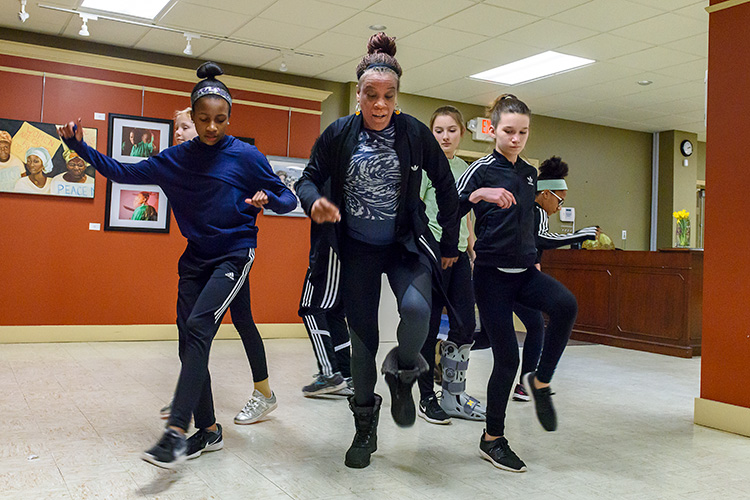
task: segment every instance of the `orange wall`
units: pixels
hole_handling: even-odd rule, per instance
[[[750,200],[750,171],[747,167],[747,146],[750,135],[750,39],[743,35],[750,24],[750,4],[745,4],[710,14],[709,35],[709,70],[706,175],[707,194],[706,205],[701,398],[750,408],[750,267],[747,259],[750,254],[750,232],[744,223],[747,219]]]
[[[93,231],[87,229],[91,222],[104,223],[106,179],[97,174],[94,200],[0,193],[0,325],[80,325],[169,324],[174,322],[177,280],[177,260],[186,245],[173,217],[169,234]],[[84,126],[98,129],[97,150],[107,153],[107,121],[93,121],[95,112],[141,115],[141,91],[51,78],[47,78],[43,91],[42,77],[0,71],[4,92],[0,92],[0,116],[8,119],[62,123],[81,116]],[[309,223],[306,218],[260,216],[259,249],[250,277],[254,318],[259,323],[294,323],[300,321],[296,312],[307,262]],[[266,155],[287,156],[287,128],[290,118],[288,111],[235,104],[228,132],[234,135],[255,138],[257,148]],[[23,58],[0,55],[0,66],[19,68],[190,92],[194,82],[181,82]],[[288,156],[307,157],[319,131],[319,115],[293,112],[291,116],[291,142]],[[171,119],[174,111],[190,105],[187,97],[147,92],[143,100],[143,116]],[[236,91],[235,98],[320,111],[320,103],[248,92]],[[44,96],[44,120],[40,119]]]

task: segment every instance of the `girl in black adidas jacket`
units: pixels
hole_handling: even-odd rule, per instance
[[[488,334],[494,358],[494,366],[488,383],[486,429],[480,441],[480,455],[499,468],[516,472],[526,471],[526,465],[510,448],[504,434],[505,411],[519,362],[519,356],[512,315],[514,302],[548,313],[549,324],[546,334],[548,339],[537,371],[526,374],[524,381],[534,399],[538,418],[545,429],[551,431],[556,429],[556,418],[551,399],[550,380],[567,342],[577,313],[575,297],[561,284],[535,267],[536,251],[534,215],[534,201],[537,189],[536,169],[519,157],[528,137],[531,112],[528,107],[514,96],[507,94],[497,98],[491,109],[491,133],[495,139],[495,149],[491,154],[473,163],[457,182],[461,217],[473,208],[476,218],[475,229],[476,233],[474,279],[476,300],[482,323]]]
[[[397,335],[399,345],[386,356],[382,370],[391,393],[391,414],[399,426],[413,426],[416,414],[411,389],[417,377],[428,365],[419,353],[427,335],[431,304],[432,277],[440,267],[447,267],[457,260],[458,216],[457,194],[447,159],[429,129],[417,120],[396,110],[396,100],[401,69],[394,56],[396,48],[394,39],[378,32],[368,42],[368,53],[357,67],[357,114],[338,119],[325,130],[314,146],[310,161],[295,188],[303,207],[316,224],[336,223],[335,237],[341,262],[341,292],[351,335],[354,394],[349,400],[355,419],[356,435],[346,455],[345,465],[355,468],[366,467],[377,446],[376,430],[381,399],[374,391],[377,376],[375,358],[378,346],[378,311],[382,273],[386,274],[397,300],[400,317]],[[419,193],[423,169],[436,188],[439,212],[437,219],[443,229],[439,247],[433,238]],[[320,194],[327,179],[331,181],[330,200]],[[313,265],[328,265],[328,258],[311,258],[311,273]]]

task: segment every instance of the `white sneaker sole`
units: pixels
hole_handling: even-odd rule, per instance
[[[223,439],[216,443],[211,444],[200,450],[199,450],[191,455],[186,456],[186,459],[190,460],[198,457],[204,452],[208,452],[217,451],[223,448]]]
[[[183,455],[172,462],[162,462],[157,459],[153,456],[145,452],[141,454],[141,458],[145,461],[154,465],[161,468],[168,469],[174,469],[180,466],[186,461],[187,457]]]
[[[247,425],[252,424],[258,422],[262,420],[270,413],[277,408],[278,404],[274,403],[273,405],[268,408],[262,413],[256,417],[250,420],[239,420],[235,416],[234,423],[238,425]]]
[[[482,458],[488,461],[495,467],[499,469],[511,472],[518,473],[522,473],[527,471],[527,468],[525,466],[520,469],[514,469],[503,465],[496,462],[486,453],[480,448],[479,451]]]
[[[514,393],[512,397],[512,400],[515,401],[528,402],[530,401],[530,397],[526,395],[519,395]]]
[[[335,386],[330,386],[322,388],[316,391],[308,392],[302,391],[305,397],[311,397],[319,395],[334,393],[343,389],[347,387],[347,383],[345,381]]]
[[[443,425],[448,425],[452,423],[451,418],[443,420],[434,419],[430,417],[424,412],[423,412],[421,405],[418,409],[418,416],[428,422],[432,424]]]

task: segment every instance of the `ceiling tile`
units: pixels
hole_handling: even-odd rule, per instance
[[[561,52],[602,61],[606,61],[623,55],[641,51],[651,47],[652,45],[640,42],[628,40],[605,33],[587,39],[560,47]]]
[[[709,15],[705,8],[708,7],[708,0],[703,0],[698,2],[692,3],[690,6],[675,10],[674,13],[680,15],[689,17],[703,21],[708,22]]]
[[[431,0],[410,0],[405,2],[404,0],[382,0],[367,8],[368,11],[388,15],[393,15],[400,18],[427,23],[434,23],[448,16],[472,7],[475,3],[469,0],[443,0],[439,1]]]
[[[497,36],[531,23],[540,19],[539,17],[484,4],[479,4],[453,15],[437,23],[438,26],[460,30],[469,33],[475,33],[491,37]]]
[[[436,51],[447,51],[454,52],[487,40],[487,38],[481,35],[463,32],[447,28],[436,26],[430,26],[399,40],[397,44]]]
[[[480,60],[486,61],[489,63],[486,70],[540,53],[539,47],[529,46],[507,41],[500,38],[493,38],[459,51],[454,55],[469,57]]]
[[[550,16],[588,2],[589,0],[538,0],[523,2],[516,0],[485,0],[485,3],[517,11],[542,17]]]
[[[250,20],[250,16],[217,9],[213,7],[201,6],[188,3],[178,2],[159,22],[163,25],[197,32],[209,33],[219,35],[228,36]]]
[[[708,35],[706,32],[701,34],[697,35],[663,45],[666,48],[689,53],[707,59],[708,55]]]
[[[592,30],[554,21],[543,19],[508,33],[499,37],[499,38],[530,46],[535,46],[545,50],[550,50],[597,35],[598,32]]]
[[[442,99],[451,100],[463,101],[477,95],[489,92],[499,92],[500,86],[491,83],[474,80],[467,78],[462,78],[457,80],[429,88],[422,91],[424,95]]]
[[[666,116],[666,114],[654,110],[650,108],[642,108],[638,109],[632,108],[627,108],[619,110],[603,109],[600,111],[605,111],[607,116],[614,119],[619,120],[641,122]],[[602,114],[601,112],[596,114]]]
[[[348,62],[352,62],[352,74],[357,64],[350,57],[338,55],[325,55],[321,57],[288,56],[284,58],[288,69],[288,74],[294,74],[304,76],[314,77],[333,69],[339,67]],[[277,57],[260,67],[263,69],[278,72],[283,58]]]
[[[654,72],[660,75],[665,75],[686,81],[700,81],[704,79],[707,68],[707,59],[698,59],[700,60],[691,61],[667,68],[659,69],[655,70]]]
[[[18,2],[12,2],[12,8],[9,0],[3,0],[4,8],[0,9],[0,26],[21,30],[57,34],[62,33],[67,24],[75,18],[80,29],[80,18],[71,14],[63,12],[40,8],[36,2],[28,2],[26,10],[29,16],[25,23],[21,22],[18,17],[20,6]],[[65,8],[71,8],[76,5],[66,5]]]
[[[649,89],[657,89],[669,87],[680,83],[682,81],[667,76],[650,73],[638,72],[634,70],[632,74],[607,82],[571,90],[569,92],[570,94],[597,100],[607,100],[617,105],[624,97],[633,94],[639,94],[645,92]],[[637,82],[643,80],[650,80],[654,82],[648,86],[640,86]]]
[[[401,85],[402,91],[411,93],[455,80],[480,71],[486,66],[486,62],[474,60],[464,57],[449,55],[407,71],[405,70],[401,80]]]
[[[361,57],[365,55],[367,49],[362,45],[360,37],[330,32],[325,32],[317,37],[299,46],[300,50],[326,54],[344,55],[350,57]]]
[[[611,34],[632,40],[640,41],[657,45],[671,42],[702,33],[707,33],[708,27],[707,21],[705,22],[669,13],[665,14],[641,21],[612,31]]]
[[[628,0],[634,3],[651,6],[652,7],[667,11],[670,11],[686,7],[696,3],[696,0],[660,0],[656,1],[652,0]],[[703,2],[704,6],[708,5],[707,1]]]
[[[279,0],[259,15],[260,18],[273,20],[290,24],[326,30],[350,18],[359,12],[358,9],[320,2],[316,0]]]
[[[181,34],[159,30],[151,29],[133,46],[136,48],[148,51],[183,55],[181,54],[186,45],[186,39]],[[191,43],[195,58],[199,59],[209,50],[217,46],[220,42],[209,39],[202,38],[192,40]]]
[[[239,65],[252,68],[256,68],[261,66],[270,60],[278,57],[279,52],[271,50],[244,46],[228,42],[221,42],[201,55],[200,59],[207,59]]]
[[[368,27],[372,25],[385,25],[387,34],[396,37],[400,39],[425,27],[427,23],[406,20],[390,16],[364,11],[343,22],[332,28],[330,31],[362,37],[362,46],[365,47],[368,39],[374,32]]]
[[[360,59],[353,59],[341,65],[317,75],[317,77],[322,79],[340,82],[355,82],[356,78],[355,69]]]
[[[594,27],[603,32],[619,28],[657,15],[663,12],[655,9],[623,0],[593,0],[587,3],[552,16],[551,19],[588,28]]]
[[[648,106],[649,109],[666,114],[675,114],[686,115],[698,112],[702,118],[704,108],[703,104],[694,100],[686,99],[682,99],[680,100],[672,100],[664,102],[655,103]]]
[[[610,60],[611,63],[640,69],[650,71],[698,59],[698,57],[691,54],[663,48],[657,46],[639,52],[618,57]]]
[[[441,52],[422,49],[402,44],[398,46],[396,57],[404,71],[408,71],[412,68],[422,65],[440,58],[448,54]]]
[[[254,41],[286,48],[295,48],[325,31],[301,26],[294,26],[271,20],[255,18],[233,33],[231,37]]]
[[[343,6],[359,9],[365,9],[371,5],[375,4],[379,0],[319,0],[324,3],[328,3]]]
[[[244,0],[221,0],[221,2],[214,4],[221,8],[221,10],[248,16],[255,16],[273,4],[277,0],[254,0],[250,1]],[[188,3],[200,6],[206,6],[207,2],[204,0],[179,0],[180,3]]]
[[[129,47],[133,47],[151,29],[143,27],[120,23],[103,19],[97,20],[90,20],[87,24],[90,36],[87,40],[89,41]],[[85,39],[78,35],[81,25],[80,19],[73,19],[68,25],[64,33],[65,36],[76,38]],[[185,37],[180,33],[169,33],[170,37],[174,39],[176,44],[180,46],[179,53],[184,49],[186,42]],[[171,52],[171,50],[160,50],[160,52]]]

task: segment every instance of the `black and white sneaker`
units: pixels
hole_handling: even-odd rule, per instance
[[[492,441],[484,441],[484,432],[479,444],[480,452],[480,456],[484,459],[489,461],[494,467],[504,470],[514,472],[526,472],[526,465],[511,449],[505,437],[500,437]]]
[[[216,451],[223,448],[223,437],[221,425],[217,423],[217,431],[209,431],[205,429],[201,429],[194,433],[191,437],[187,439],[187,445],[186,458],[191,459],[199,457],[204,452]]]
[[[432,394],[426,398],[422,399],[419,404],[418,415],[425,420],[430,423],[441,425],[451,424],[451,417],[444,411],[439,402],[436,395]]]
[[[535,408],[538,419],[543,428],[548,431],[555,431],[557,427],[556,413],[552,401],[552,392],[550,386],[538,389],[534,386],[535,372],[531,372],[523,375],[523,382],[535,405]]]
[[[171,469],[185,461],[187,445],[185,436],[181,433],[173,429],[167,428],[157,444],[142,454],[141,458],[146,461],[159,467]]]

